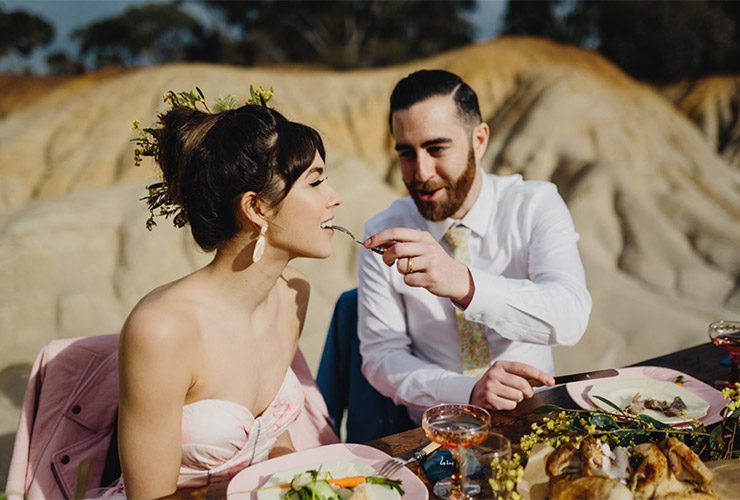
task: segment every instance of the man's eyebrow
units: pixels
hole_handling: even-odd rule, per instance
[[[422,147],[425,148],[432,146],[452,143],[452,139],[450,138],[441,137],[439,138],[432,139],[423,143],[422,142]]]
[[[441,137],[426,141],[420,145],[423,148],[427,148],[431,146],[444,145],[452,143],[452,138]],[[402,143],[395,145],[395,150],[398,151],[409,149],[413,149],[411,145]]]

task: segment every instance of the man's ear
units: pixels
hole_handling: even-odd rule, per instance
[[[238,204],[236,208],[238,221],[242,227],[247,227],[250,225],[256,227],[258,231],[263,225],[267,223],[266,215],[266,207],[264,202],[258,197],[256,193],[251,190],[240,195],[238,199]]]
[[[483,156],[486,151],[490,135],[490,130],[488,125],[486,122],[482,122],[473,129],[473,146],[475,155],[478,162],[480,162]]]

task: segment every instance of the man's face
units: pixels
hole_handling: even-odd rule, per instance
[[[439,221],[448,217],[459,218],[465,215],[477,198],[481,183],[477,167],[487,142],[487,126],[482,124],[472,130],[462,123],[451,95],[433,97],[415,104],[409,108],[394,112],[392,118],[393,131],[404,183],[421,214],[428,220]],[[485,139],[480,139],[480,126],[485,127]]]

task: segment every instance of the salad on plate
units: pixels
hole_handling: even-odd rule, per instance
[[[292,469],[273,474],[268,481],[258,491],[258,500],[396,500],[401,498],[404,494],[401,480],[378,476],[374,469],[367,464],[342,462],[342,463],[326,463],[314,468]]]

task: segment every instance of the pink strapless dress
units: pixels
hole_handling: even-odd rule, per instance
[[[177,484],[178,488],[206,486],[212,482],[226,481],[251,464],[265,460],[277,439],[301,413],[304,395],[300,381],[289,367],[283,382],[274,399],[260,416],[254,417],[248,408],[229,400],[207,399],[188,404],[183,407],[182,424],[182,460]],[[126,496],[122,477],[116,484],[103,493],[103,497]]]

